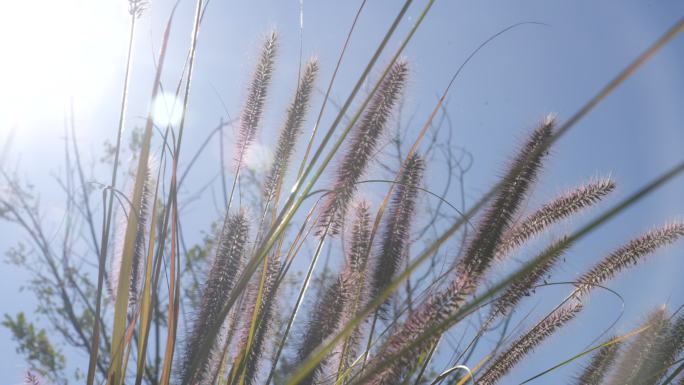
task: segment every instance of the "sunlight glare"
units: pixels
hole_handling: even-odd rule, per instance
[[[125,1],[108,2],[87,0],[34,0],[30,1],[3,1],[0,7],[0,42],[4,52],[0,67],[0,131],[8,125],[28,126],[51,122],[52,127],[61,121],[71,100],[80,111],[94,108],[123,65],[125,46],[128,24]]]
[[[157,96],[152,107],[152,116],[156,125],[163,128],[169,125],[174,126],[178,124],[182,118],[182,114],[183,110],[182,103],[175,95],[174,93],[164,92]]]
[[[269,170],[273,162],[274,155],[271,149],[267,146],[258,142],[253,142],[248,148],[245,154],[244,163],[247,168],[258,173],[262,173]]]

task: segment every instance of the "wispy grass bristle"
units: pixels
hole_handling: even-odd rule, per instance
[[[350,232],[351,238],[349,250],[347,253],[347,261],[348,267],[344,268],[344,273],[348,273],[350,276],[344,279],[350,283],[358,280],[358,275],[364,275],[368,260],[370,245],[370,216],[368,203],[364,201],[360,201],[356,206],[355,213]]]
[[[203,384],[207,381],[211,381],[216,371],[215,366],[220,362],[222,353],[213,349],[208,360],[192,372],[191,367],[191,362],[203,346],[212,346],[217,347],[216,341],[208,340],[207,330],[219,329],[225,320],[219,317],[225,298],[229,297],[244,261],[249,229],[248,220],[244,213],[231,216],[227,214],[218,242],[214,260],[203,289],[200,305],[194,324],[188,334],[185,348],[180,365],[180,379],[182,383]]]
[[[381,248],[376,258],[373,273],[372,283],[373,297],[377,295],[386,289],[398,271],[408,251],[410,232],[410,227],[412,222],[418,193],[425,165],[423,160],[419,155],[415,154],[406,160],[402,168],[401,174],[392,199],[382,238]],[[385,314],[387,301],[379,309],[380,314]]]
[[[601,385],[617,359],[621,344],[620,342],[616,342],[601,348],[593,354],[590,361],[583,370],[574,383],[577,385]]]
[[[609,385],[637,384],[637,381],[644,364],[657,347],[657,344],[666,330],[668,322],[666,311],[663,305],[650,314],[647,320],[642,326],[648,328],[637,335],[624,352],[620,355],[615,372],[608,382]]]
[[[594,287],[612,278],[621,271],[632,265],[636,264],[646,256],[663,247],[673,243],[684,235],[684,223],[680,221],[675,221],[650,231],[635,239],[611,253],[580,278],[578,288],[582,295],[587,293]]]
[[[649,353],[645,355],[643,362],[634,377],[632,383],[636,385],[645,385],[658,384],[665,375],[670,367],[675,361],[681,352],[684,345],[684,316],[680,316],[674,323],[667,319],[661,322],[662,325],[653,342],[653,347]]]
[[[353,129],[347,150],[336,169],[336,178],[330,192],[326,197],[322,214],[319,223],[320,227],[319,234],[328,229],[328,234],[333,235],[338,234],[349,206],[357,189],[357,183],[365,172],[381,136],[405,86],[408,73],[408,65],[406,61],[402,60],[396,62],[384,78],[360,120]]]
[[[508,348],[497,357],[481,377],[477,380],[477,384],[484,385],[494,385],[525,357],[530,353],[557,330],[575,317],[582,309],[581,303],[572,303],[572,304],[561,307],[537,324],[525,334],[511,343]]]
[[[263,43],[261,52],[249,86],[248,85],[247,97],[240,116],[238,140],[236,142],[236,162],[240,165],[245,155],[248,147],[256,137],[256,133],[262,116],[263,108],[272,77],[274,64],[277,48],[277,35],[274,30],[268,34]]]
[[[505,232],[496,253],[498,259],[502,259],[512,251],[524,244],[532,238],[539,234],[551,225],[596,203],[615,189],[615,184],[613,180],[605,178],[578,187],[556,198],[521,220],[519,224],[515,225]]]
[[[271,169],[265,181],[263,194],[266,201],[271,201],[276,193],[279,189],[290,162],[290,159],[296,147],[297,140],[302,131],[302,127],[305,118],[310,106],[310,99],[319,69],[318,62],[314,57],[308,62],[299,82],[294,98],[288,109],[285,124],[281,130]]]

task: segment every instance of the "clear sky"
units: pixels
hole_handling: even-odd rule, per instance
[[[416,114],[408,128],[413,132],[421,126],[452,74],[473,49],[490,36],[517,22],[537,22],[545,25],[523,25],[509,31],[481,50],[463,70],[447,100],[454,144],[471,152],[475,162],[465,181],[466,202],[472,203],[496,181],[511,153],[529,128],[547,113],[555,113],[562,122],[684,14],[684,2],[676,0],[562,0],[476,1],[439,0],[404,53],[412,68],[403,118]],[[0,145],[11,139],[11,146],[0,162],[35,184],[42,197],[46,219],[58,224],[63,204],[53,176],[63,170],[63,128],[69,99],[73,100],[78,138],[86,160],[97,159],[104,140],[114,141],[123,73],[127,23],[124,0],[41,2],[4,2],[0,7],[0,44],[4,52],[0,67]],[[531,207],[592,177],[612,175],[619,186],[606,208],[684,158],[684,36],[679,36],[556,144],[543,177],[535,187]],[[201,31],[181,164],[187,161],[219,120],[237,116],[260,37],[273,27],[282,35],[274,88],[258,143],[269,147],[295,83],[299,61],[300,5],[299,0],[254,0],[247,2],[211,0]],[[553,280],[569,280],[613,248],[654,225],[684,215],[684,178],[680,177],[591,235],[573,250]],[[665,303],[672,309],[684,303],[684,246],[680,243],[610,283],[625,299],[625,313],[613,332],[624,332],[635,326],[653,307]],[[596,292],[581,315],[512,372],[505,383],[522,380],[585,348],[620,313],[620,303],[611,296]],[[317,55],[320,61],[322,85],[328,82],[359,1],[303,1],[303,56]],[[153,66],[163,25],[173,2],[169,0],[153,0],[150,10],[142,18],[136,39],[127,127],[141,126],[147,109]],[[371,0],[364,9],[332,96],[342,101],[401,5],[397,0]],[[169,61],[164,79],[170,89],[181,72],[189,38],[194,2],[181,0],[172,34]],[[0,264],[0,313],[31,312],[35,303],[30,292],[19,290],[27,275],[23,271]],[[5,329],[0,329],[0,371],[17,384],[24,367]],[[210,189],[186,208],[184,220],[198,225],[194,237],[213,219],[215,197]],[[187,185],[200,187],[213,179],[220,167],[217,147],[204,153]],[[549,289],[530,302],[537,317],[566,291]],[[0,252],[24,237],[15,227],[0,222]],[[444,168],[437,158],[429,167],[426,185],[440,191],[444,182]],[[402,37],[418,14],[424,1],[416,1],[395,36]],[[560,227],[568,230],[599,213],[600,209]],[[554,383],[565,381],[577,366],[557,371]],[[96,167],[97,180],[105,183],[108,173]],[[446,198],[458,202],[461,198],[455,188]],[[399,44],[396,38],[389,43],[390,52]],[[199,187],[181,192],[191,197]]]

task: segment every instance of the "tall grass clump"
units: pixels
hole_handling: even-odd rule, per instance
[[[53,325],[53,335],[39,329],[22,313],[3,321],[32,365],[24,382],[67,384],[59,346],[69,345],[88,357],[85,384],[124,385],[290,385],[507,384],[514,368],[532,363],[539,346],[553,344],[553,336],[580,324],[594,336],[580,352],[560,347],[561,362],[524,382],[559,383],[551,374],[570,364],[575,370],[568,383],[587,385],[665,385],[683,381],[684,319],[680,309],[657,308],[635,330],[623,331],[617,321],[607,330],[594,330],[592,321],[581,323],[581,311],[592,308],[591,295],[600,289],[629,305],[629,299],[610,287],[612,279],[684,237],[684,222],[675,218],[615,248],[611,239],[597,237],[611,253],[584,250],[591,266],[584,271],[576,246],[684,171],[684,161],[622,196],[610,197],[619,181],[612,178],[590,179],[538,205],[536,183],[557,170],[549,160],[557,142],[684,27],[684,20],[664,35],[566,121],[549,113],[539,121],[506,161],[501,174],[487,191],[475,195],[464,186],[467,169],[452,140],[447,97],[461,66],[422,123],[404,120],[410,62],[404,51],[429,15],[435,0],[426,1],[420,14],[407,14],[412,2],[406,0],[336,112],[326,108],[337,95],[331,91],[365,3],[361,3],[320,107],[314,95],[328,60],[299,58],[296,85],[280,123],[272,125],[267,107],[275,80],[279,35],[273,30],[263,39],[235,121],[219,123],[191,158],[180,157],[197,54],[202,52],[198,36],[209,2],[197,0],[187,61],[175,86],[176,97],[184,102],[181,122],[157,128],[150,113],[143,129],[132,134],[131,156],[137,161],[130,195],[118,193],[116,184],[130,77],[127,68],[115,146],[111,150],[112,180],[97,192],[84,172],[76,139],[66,136],[66,180],[60,185],[67,195],[68,219],[54,236],[43,227],[39,198],[28,185],[1,167],[0,218],[20,226],[28,236],[32,250],[20,245],[7,254],[13,264],[28,267],[41,312]],[[194,197],[185,194],[195,187],[191,175],[205,150],[218,139],[220,173]],[[247,155],[262,134],[272,136],[274,160],[265,171],[247,168]],[[155,101],[169,70],[163,69],[175,13],[170,14],[155,63],[151,100]],[[212,227],[203,229],[188,219],[188,204],[205,198],[217,185],[223,192],[212,210],[192,212]],[[224,169],[223,128],[233,127],[234,168]],[[564,297],[548,299],[538,308],[528,298],[551,286],[569,291]],[[131,48],[137,19],[143,16],[148,2],[130,0]],[[111,217],[118,215],[122,234],[109,242]],[[444,175],[448,186],[441,194],[433,184]],[[91,194],[104,194],[103,207],[95,206]],[[298,151],[304,133],[310,133],[305,153]],[[638,289],[646,294],[652,285],[643,278]],[[371,74],[378,74],[377,81],[361,93]],[[311,108],[321,111],[314,122],[307,121]],[[449,184],[458,175],[458,192]],[[578,214],[594,210],[579,222]],[[52,343],[56,334],[65,344]],[[300,161],[296,175],[290,169]],[[410,28],[399,28],[410,19]]]

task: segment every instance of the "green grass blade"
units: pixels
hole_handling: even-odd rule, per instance
[[[111,362],[107,380],[107,384],[114,385],[120,383],[123,378],[122,365],[127,318],[129,286],[125,284],[118,285],[114,317],[114,324],[112,334]],[[144,132],[134,186],[131,213],[139,212],[143,186],[145,182],[145,172],[149,156],[153,122],[151,110],[148,115]],[[126,228],[121,266],[119,278],[119,282],[127,282],[131,272],[132,259],[138,223],[137,215],[130,215]],[[151,100],[154,101],[158,93],[170,31],[173,12],[167,24],[160,51],[158,65],[152,91]]]

